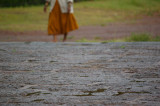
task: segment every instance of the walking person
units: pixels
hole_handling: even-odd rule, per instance
[[[73,2],[75,1],[71,0],[46,0],[46,2],[44,8],[44,12],[48,11],[47,10],[47,8],[49,4],[49,2],[51,6],[49,15],[48,26],[48,35],[53,35],[53,42],[57,42],[57,35],[62,35],[62,34],[64,35],[63,40],[63,42],[65,42],[67,38],[68,33],[71,31],[78,29],[78,25],[73,14]]]

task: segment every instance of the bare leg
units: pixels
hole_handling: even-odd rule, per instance
[[[56,35],[53,35],[53,42],[57,42],[57,38]]]
[[[69,34],[65,33],[64,35],[63,42],[65,42],[67,38],[67,35]]]

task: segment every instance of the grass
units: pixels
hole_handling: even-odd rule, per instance
[[[75,16],[78,22],[79,26],[96,25],[104,26],[108,24],[108,23],[115,22],[123,21],[124,22],[128,20],[128,21],[135,20],[135,19],[145,15],[153,16],[155,14],[160,16],[160,0],[96,0],[92,1],[82,2],[76,3],[74,4],[75,10]],[[0,8],[0,30],[19,31],[30,31],[39,30],[46,31],[47,27],[48,19],[48,14],[43,13],[43,6],[33,6],[29,7],[25,7],[5,8]]]
[[[160,41],[160,36],[156,36],[154,37],[148,34],[133,34],[129,37],[125,38],[125,41],[130,42],[137,42],[144,41],[142,42],[155,41]]]
[[[47,18],[48,20],[47,14],[44,14],[42,10],[42,6],[34,6],[30,7],[24,7],[8,8],[1,8],[0,11],[1,15],[0,13],[0,29],[3,30],[20,31],[25,31],[42,30],[46,30],[47,26]]]
[[[132,33],[134,34],[132,34],[128,37],[127,37],[120,39],[105,40],[97,39],[96,38],[91,40],[89,40],[85,38],[83,38],[77,41],[78,42],[99,42],[103,43],[114,42],[154,42],[152,41],[156,42],[160,42],[160,36],[153,36],[149,34],[142,33],[136,34]]]
[[[80,22],[80,25],[99,25],[104,26],[108,24],[108,23],[122,21],[124,22],[126,20],[134,20],[143,16],[146,15],[153,16],[156,12],[159,16],[160,14],[160,9],[159,4],[160,6],[160,0],[152,0],[154,1],[148,0],[94,0],[96,1],[89,2],[85,2],[77,3],[75,6],[75,15],[79,17],[77,17],[78,22]]]

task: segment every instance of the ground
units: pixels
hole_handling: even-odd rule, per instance
[[[98,105],[102,106],[111,105],[116,105],[126,106],[130,105],[141,106],[159,106],[160,102],[160,43],[158,42],[117,43],[63,43],[41,42],[0,42],[0,106],[15,106],[19,105],[26,106],[31,105],[36,106],[77,105],[82,105],[86,106],[91,105]]]
[[[124,38],[124,37],[129,36],[133,33],[144,33],[149,34],[155,36],[160,36],[160,17],[158,16],[153,17],[147,16],[143,17],[145,18],[130,21],[128,22],[121,22],[111,23],[105,26],[80,26],[79,30],[74,31],[70,33],[69,34],[67,42],[75,42],[82,39],[87,39],[91,40],[91,39],[105,40]],[[40,41],[51,42],[53,38],[52,37],[47,35],[47,31],[38,31],[22,32],[4,31],[0,30],[0,41],[4,41],[2,42],[8,41],[6,42],[15,41]],[[61,38],[60,36],[59,41],[62,41],[62,37]]]

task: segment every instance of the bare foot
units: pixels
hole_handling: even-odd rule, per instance
[[[54,42],[58,42],[55,40],[51,41]]]
[[[53,42],[57,42],[57,38],[55,34],[53,37]]]
[[[69,34],[65,33],[64,35],[63,42],[65,42],[67,38],[67,35]]]

